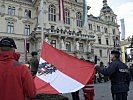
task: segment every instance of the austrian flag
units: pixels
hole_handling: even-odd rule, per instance
[[[87,61],[81,60],[66,53],[53,47],[47,43],[45,41],[42,46],[41,56],[40,58],[40,62],[37,74],[35,79],[35,83],[37,91],[37,93],[55,94],[63,93],[67,93],[74,92],[84,87],[88,81],[90,81],[93,79],[95,70],[94,65],[94,64],[86,62]]]

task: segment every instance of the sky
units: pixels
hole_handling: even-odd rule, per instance
[[[130,35],[130,38],[133,34],[133,0],[107,0],[108,7],[109,5],[113,11],[117,16],[117,21],[120,26],[120,19],[124,18],[125,26],[125,38],[129,37]],[[103,7],[103,0],[87,0],[87,5],[91,7],[89,11],[88,10],[88,14],[91,14],[97,17],[99,16],[101,8]],[[121,27],[119,28],[120,30],[121,32]]]

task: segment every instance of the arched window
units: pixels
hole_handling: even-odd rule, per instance
[[[55,23],[56,19],[56,7],[54,5],[50,5],[48,9],[48,14],[49,12],[48,19],[50,21],[54,21]]]
[[[78,27],[82,27],[82,14],[79,12],[77,12],[76,15],[76,22]]]
[[[70,11],[67,9],[65,9],[64,13],[65,11],[65,18],[64,22],[65,24],[69,24],[70,26]]]

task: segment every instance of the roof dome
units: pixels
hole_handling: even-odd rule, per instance
[[[101,12],[106,13],[112,12],[112,9],[108,6],[106,6],[102,8],[101,11]]]
[[[108,6],[107,1],[108,0],[103,0],[103,8],[101,9],[101,13],[109,13],[114,11]]]

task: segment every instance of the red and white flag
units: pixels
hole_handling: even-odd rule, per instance
[[[44,41],[42,48],[40,62],[37,74],[35,80],[36,90],[37,88],[37,93],[55,94],[63,93],[67,93],[74,92],[84,87],[86,83],[92,80],[93,79],[95,70],[94,65],[93,63],[89,63],[83,60],[81,60],[66,53],[53,47],[49,44],[45,42]]]
[[[59,19],[60,21],[64,21],[64,0],[58,0],[59,4]]]

